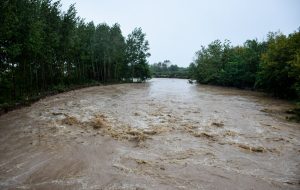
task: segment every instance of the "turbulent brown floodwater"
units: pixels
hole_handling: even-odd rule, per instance
[[[94,87],[68,92],[43,99],[29,107],[13,111],[0,117],[0,189],[231,189],[300,189],[300,124],[284,121],[284,111],[291,107],[290,103],[266,97],[260,93],[217,87],[188,84],[187,80],[173,79],[154,79],[144,84],[125,84]]]

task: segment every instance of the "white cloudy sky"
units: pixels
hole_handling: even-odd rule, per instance
[[[300,27],[300,0],[61,0],[63,10],[67,10],[70,4],[76,3],[76,8],[79,16],[86,19],[86,21],[94,21],[95,24],[104,23],[111,25],[115,23],[119,23],[123,32],[126,36],[136,27],[141,27],[146,34],[150,44],[150,52],[152,55],[149,59],[150,64],[167,59],[180,66],[188,66],[194,57],[194,53],[200,49],[201,45],[207,45],[212,41],[216,39],[224,40],[229,39],[234,45],[241,44],[247,39],[254,39],[263,40],[269,31],[277,31],[279,30],[285,34],[291,33]]]

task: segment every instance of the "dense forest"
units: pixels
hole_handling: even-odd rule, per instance
[[[278,97],[293,99],[300,97],[300,32],[298,31],[286,36],[280,32],[274,33],[269,33],[266,41],[260,42],[256,40],[248,40],[241,46],[232,46],[229,41],[222,42],[218,40],[212,42],[206,47],[202,46],[201,50],[196,53],[196,59],[190,64],[189,69],[194,79],[201,83],[252,89],[257,89],[264,90]]]
[[[299,101],[300,97],[300,27],[299,30],[287,36],[279,32],[275,33],[269,33],[266,41],[260,42],[256,40],[248,40],[241,46],[232,46],[229,41],[222,42],[218,40],[212,42],[206,47],[202,46],[201,50],[197,51],[195,60],[190,64],[189,69],[192,78],[203,84],[210,84],[258,90],[262,90],[272,94],[277,97],[295,100]],[[300,116],[300,105],[298,102],[298,107],[296,110]]]
[[[61,5],[59,1],[43,0],[1,0],[0,5],[0,105],[5,106],[35,98],[40,97],[49,92],[64,90],[72,86],[108,82],[130,81],[137,77],[141,82],[151,76],[147,60],[149,47],[148,41],[145,39],[145,35],[140,28],[136,28],[128,37],[124,37],[118,24],[111,26],[104,24],[95,25],[92,21],[87,23],[76,15],[76,9],[72,4],[66,12],[61,12]]]
[[[166,61],[155,63],[150,65],[150,70],[153,77],[162,78],[187,78],[189,77],[187,68],[179,67],[176,65],[171,64],[171,61],[169,60],[164,60]]]

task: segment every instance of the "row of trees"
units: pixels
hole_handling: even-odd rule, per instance
[[[60,1],[54,2],[50,0],[1,0],[0,5],[0,104],[14,102],[35,96],[39,96],[42,93],[52,91],[58,88],[64,88],[71,85],[77,85],[88,84],[94,82],[104,82],[128,80],[134,77],[144,80],[150,76],[149,67],[147,61],[149,46],[144,34],[140,28],[136,28],[127,38],[123,36],[119,25],[115,24],[111,27],[105,24],[96,25],[92,22],[87,23],[76,15],[75,7],[71,5],[67,12],[62,12]]]
[[[200,83],[239,87],[240,88],[261,89],[283,98],[300,98],[300,28],[299,30],[287,36],[279,32],[277,33],[269,33],[266,41],[260,42],[256,40],[247,40],[243,46],[232,46],[229,41],[222,42],[218,40],[214,41],[206,47],[202,47],[196,54],[196,59],[189,65],[190,75]]]
[[[165,60],[165,61],[152,64],[150,67],[151,72],[154,77],[172,78],[188,78],[188,72],[187,68],[179,67],[175,64],[171,64],[171,61],[169,60]]]

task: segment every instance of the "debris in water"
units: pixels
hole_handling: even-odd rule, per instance
[[[76,125],[80,124],[80,123],[76,117],[66,115],[66,116],[62,121],[61,120],[62,124],[71,125]]]
[[[66,117],[66,114],[65,113],[57,112],[52,112],[52,115],[56,116],[61,115],[65,115]]]
[[[135,111],[134,116],[140,116],[140,114],[136,112]]]
[[[224,125],[221,121],[220,123],[218,122],[214,122],[210,125],[212,126],[219,127],[223,127]]]
[[[146,164],[148,163],[144,160],[138,159],[136,159],[137,164],[141,165],[142,164]]]
[[[266,151],[265,148],[261,147],[252,147],[247,145],[241,144],[236,145],[240,148],[244,149],[251,152],[257,152],[262,153]]]
[[[152,130],[148,130],[144,131],[144,134],[150,135],[154,135],[158,133],[158,131]]]

